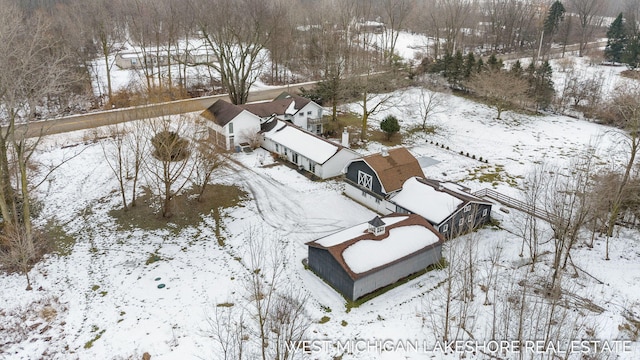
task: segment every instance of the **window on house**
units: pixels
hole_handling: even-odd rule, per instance
[[[276,144],[275,146],[276,152],[280,153],[278,152],[280,152],[279,145],[280,144]]]
[[[312,161],[309,160],[309,171],[313,173],[315,173],[315,168],[316,164]]]
[[[288,155],[288,149],[286,147],[282,147],[284,148],[284,155]]]
[[[300,112],[299,115],[301,117],[305,116],[304,115],[304,112]]]
[[[459,221],[459,226],[462,226],[464,223],[464,217],[461,217]]]
[[[307,114],[308,115],[310,116],[312,113],[312,111],[308,111]]]
[[[473,222],[473,218],[470,214],[467,219],[468,223],[472,223]]]
[[[444,233],[448,231],[448,224],[444,224],[442,227],[441,233],[442,232]]]
[[[137,59],[131,59],[131,63],[132,65],[136,65],[137,63]]]
[[[380,204],[380,199],[378,198],[376,198],[376,204]]]
[[[464,211],[465,213],[470,211],[471,208],[470,205],[466,205],[464,208]]]
[[[359,186],[361,186],[370,190],[372,189],[372,176],[368,174],[361,171],[358,171],[358,178],[357,182]]]
[[[228,126],[229,134],[233,134],[234,130],[233,132],[233,124],[232,122],[228,124]]]
[[[482,217],[486,217],[488,212],[488,209],[484,209],[482,213]]]
[[[322,126],[321,124],[317,124],[316,127],[316,132],[317,134],[321,134],[322,132]]]
[[[362,191],[362,196],[366,198],[367,197],[367,193],[364,191]]]

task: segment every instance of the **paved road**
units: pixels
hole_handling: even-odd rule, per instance
[[[93,128],[118,123],[147,118],[191,112],[202,111],[221,99],[229,102],[228,94],[217,95],[169,102],[129,108],[125,108],[64,117],[30,123],[27,135],[31,137],[42,135],[49,135]],[[315,86],[315,81],[252,92],[249,95],[249,102],[269,100],[274,98],[284,91],[298,93],[301,87],[309,88]]]

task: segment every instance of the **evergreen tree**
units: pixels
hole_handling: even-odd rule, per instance
[[[521,77],[522,76],[524,71],[521,64],[520,60],[518,59],[512,66],[510,70],[510,73],[515,76],[517,77]]]
[[[558,31],[559,23],[564,19],[564,15],[566,11],[563,5],[560,1],[555,1],[550,8],[547,16],[544,21],[544,31],[545,35],[550,39],[552,38],[554,34]]]
[[[606,34],[608,39],[604,52],[605,58],[609,61],[616,63],[622,62],[624,50],[627,45],[627,37],[622,13],[621,12],[611,24]]]
[[[465,59],[464,66],[464,78],[467,79],[476,71],[476,62],[474,54],[471,52],[469,52]]]
[[[446,71],[445,76],[449,82],[452,86],[457,87],[462,79],[464,70],[463,71],[464,62],[464,58],[461,51],[457,51],[455,55],[449,59],[451,59]]]
[[[621,61],[627,64],[628,67],[633,70],[637,68],[640,64],[640,39],[638,36],[634,36],[627,40],[627,45],[623,52]]]
[[[492,54],[489,58],[487,62],[487,66],[490,68],[488,69],[494,71],[498,70],[501,70],[503,66],[503,62],[502,59],[498,59],[495,55],[496,54]]]
[[[393,134],[397,133],[400,129],[399,121],[398,120],[395,116],[391,115],[390,115],[386,117],[381,121],[380,126],[381,130],[386,133],[387,139],[388,140],[389,140]]]
[[[552,69],[548,61],[545,61],[540,67],[536,68],[533,65],[534,70],[533,75],[529,80],[531,88],[530,89],[530,94],[538,108],[547,108],[551,103],[555,94],[554,84],[552,78]]]
[[[480,73],[486,69],[484,62],[482,58],[479,58],[476,64],[476,68],[477,68],[476,72]]]

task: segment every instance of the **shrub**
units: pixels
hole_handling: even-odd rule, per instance
[[[158,159],[164,161],[181,161],[188,157],[189,153],[188,146],[188,140],[180,137],[176,132],[170,131],[161,131],[154,136],[151,140],[154,149],[153,155]]]
[[[389,140],[393,134],[394,134],[400,131],[400,126],[398,120],[395,116],[390,115],[386,117],[385,117],[380,124],[380,127],[382,131],[386,133],[387,137],[387,140]]]

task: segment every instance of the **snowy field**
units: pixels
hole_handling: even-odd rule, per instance
[[[442,285],[447,269],[431,271],[355,308],[347,309],[343,298],[301,264],[307,253],[304,243],[374,218],[374,213],[342,195],[343,184],[336,180],[314,182],[283,165],[263,167],[264,160],[271,158],[261,150],[232,156],[244,166],[233,164],[215,174],[215,182],[240,186],[250,194],[238,207],[223,210],[223,247],[215,237],[213,216],[205,215],[199,225],[178,230],[169,223],[164,230],[119,230],[109,211],[121,207],[116,180],[105,162],[101,145],[82,141],[86,134],[80,132],[52,136],[44,140],[36,159],[43,164],[53,164],[76,153],[81,153],[58,169],[38,190],[37,197],[44,200],[43,218],[54,218],[77,241],[68,255],[49,255],[30,272],[35,290],[25,292],[26,280],[22,275],[0,275],[0,359],[140,359],[145,351],[155,359],[222,359],[209,322],[218,304],[233,303],[235,308],[244,306],[246,294],[242,279],[246,278],[247,233],[256,229],[267,245],[279,238],[287,257],[284,275],[290,285],[309,298],[305,311],[313,322],[305,339],[328,345],[356,339],[372,342],[385,340],[418,342],[429,349],[435,346],[445,302]],[[436,135],[406,134],[406,145],[417,156],[428,156],[440,162],[422,169],[429,178],[460,182],[474,191],[488,187],[516,197],[524,177],[537,163],[544,162],[563,168],[597,141],[598,163],[609,168],[624,160],[618,136],[611,129],[587,121],[561,116],[528,116],[505,111],[502,120],[495,120],[495,110],[451,95],[444,95],[445,111],[435,116]],[[566,317],[585,324],[575,339],[629,340],[629,334],[623,331],[625,310],[640,317],[640,232],[622,229],[611,241],[611,261],[604,261],[604,239],[596,239],[593,249],[578,243],[572,257],[574,264],[589,273],[564,279],[563,286],[582,299],[589,299],[604,311],[595,312],[576,307]],[[491,305],[484,305],[485,293],[476,285],[476,299],[471,303],[466,331],[479,341],[491,340],[492,309],[513,300],[508,296],[518,285],[514,279],[546,277],[550,271],[551,253],[545,254],[532,274],[520,254],[522,242],[517,235],[521,215],[516,211],[504,213],[493,207],[503,229],[485,228],[449,242],[443,256],[452,257],[461,244],[472,242],[479,252],[476,284],[484,284],[497,248],[503,250],[498,258]],[[342,352],[332,345],[299,357],[315,359],[457,359],[463,356],[436,350],[380,351],[379,347]],[[373,126],[388,113],[400,117],[404,129],[419,124],[419,89],[408,89],[395,93],[396,106],[371,118]],[[600,358],[637,360],[640,349],[638,341],[630,343],[631,350]],[[480,175],[498,173],[502,176],[489,184]],[[371,143],[362,153],[378,152],[380,144]],[[459,151],[489,160],[487,164],[459,154]],[[158,254],[161,260],[147,264],[150,254]],[[466,358],[489,358],[482,354],[465,354]],[[553,251],[550,241],[542,246],[544,251]],[[610,82],[617,82],[617,74],[612,72]],[[344,107],[355,111],[359,108],[353,104]],[[501,358],[516,358],[512,353]]]

